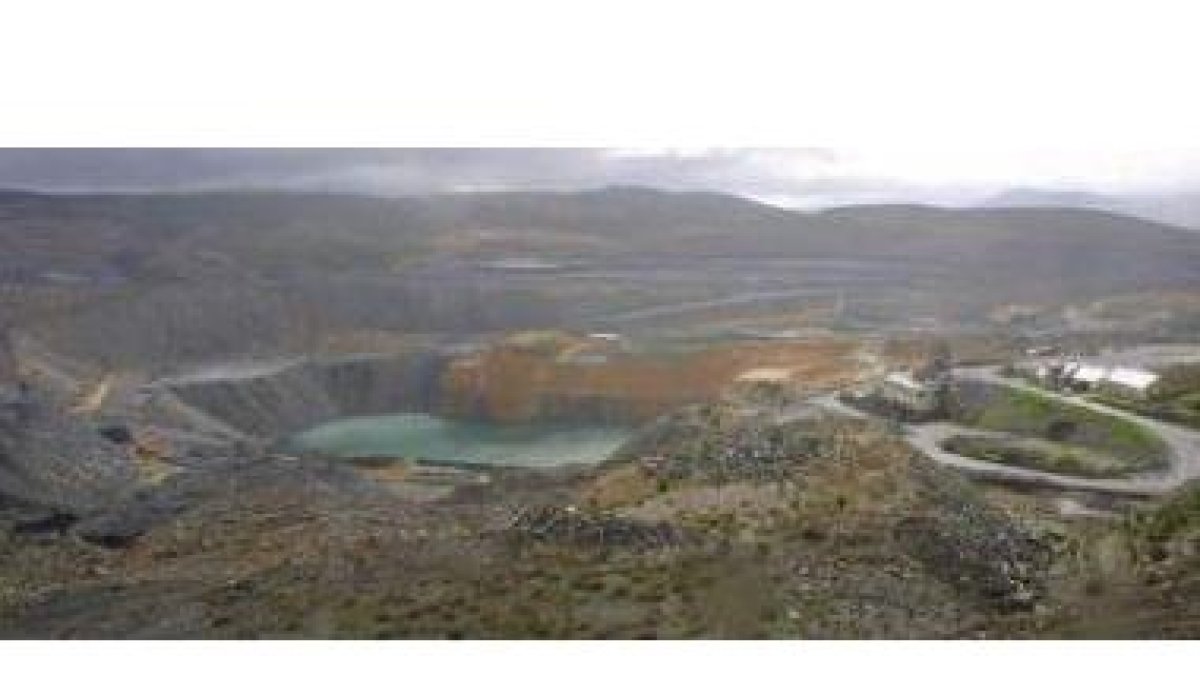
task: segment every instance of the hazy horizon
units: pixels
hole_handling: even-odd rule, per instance
[[[808,148],[683,149],[517,148],[419,148],[321,149],[95,148],[0,149],[0,187],[50,192],[180,192],[225,189],[265,189],[406,194],[488,191],[574,191],[626,185],[668,190],[725,192],[775,204],[803,206],[868,201],[905,201],[968,202],[1010,190],[1112,194],[1126,196],[1176,194],[1200,191],[1200,153],[1181,150],[1168,153],[1101,151],[1044,152],[856,150],[814,147]]]

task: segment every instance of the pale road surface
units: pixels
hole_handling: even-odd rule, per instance
[[[1132,495],[1157,495],[1168,491],[1190,479],[1200,477],[1200,431],[1144,417],[1087,400],[1035,387],[1024,382],[1003,377],[998,374],[998,367],[956,368],[955,377],[985,381],[1030,391],[1076,405],[1135,422],[1159,435],[1166,445],[1170,454],[1170,466],[1165,472],[1110,479],[1094,479],[1068,476],[1019,467],[1009,466],[963,456],[942,450],[941,443],[957,434],[988,435],[978,430],[947,423],[905,424],[906,440],[914,447],[934,460],[980,478],[1057,488]],[[841,403],[834,394],[826,394],[808,400],[805,404],[840,414],[864,418],[869,415]],[[803,417],[805,413],[800,409],[784,415],[789,418]]]
[[[610,322],[623,322],[672,316],[699,311],[777,300],[804,297],[833,296],[834,294],[826,290],[806,287],[802,288],[747,292],[721,298],[680,302],[641,308],[605,316],[602,320]]]
[[[183,374],[160,379],[155,383],[180,384],[189,384],[216,381],[253,379],[270,375],[303,363],[305,359],[296,357],[216,364],[203,367]]]

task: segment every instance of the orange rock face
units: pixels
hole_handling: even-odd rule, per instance
[[[549,349],[506,343],[453,363],[444,375],[442,413],[452,417],[472,418],[497,422],[580,421],[643,422],[678,406],[715,399],[745,371],[757,368],[788,369],[797,388],[814,389],[845,383],[854,376],[853,341],[831,340],[785,343],[734,343],[685,354],[655,355],[631,354],[578,340],[564,340]]]

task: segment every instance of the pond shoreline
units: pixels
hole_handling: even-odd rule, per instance
[[[471,469],[520,468],[544,469],[580,465],[596,465],[612,457],[633,433],[632,429],[617,427],[550,425],[493,425],[447,419],[424,413],[404,413],[389,415],[343,418],[294,435],[285,443],[285,451],[295,454],[311,454],[363,464],[384,463],[391,459],[424,465]]]

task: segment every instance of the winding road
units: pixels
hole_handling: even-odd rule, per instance
[[[906,439],[912,446],[934,460],[979,478],[1070,490],[1078,490],[1135,496],[1151,496],[1165,493],[1194,478],[1200,478],[1200,431],[1164,422],[1100,404],[1096,402],[1035,387],[1025,382],[1001,376],[998,367],[973,367],[956,369],[955,378],[978,380],[1029,391],[1074,405],[1135,422],[1160,436],[1170,452],[1170,466],[1166,471],[1132,476],[1127,478],[1095,479],[1069,476],[990,462],[948,452],[942,449],[942,442],[957,434],[987,435],[987,432],[942,422],[905,425]],[[808,400],[806,404],[839,414],[866,417],[866,413],[845,405],[832,394],[825,394]],[[799,416],[798,411],[791,416]]]

